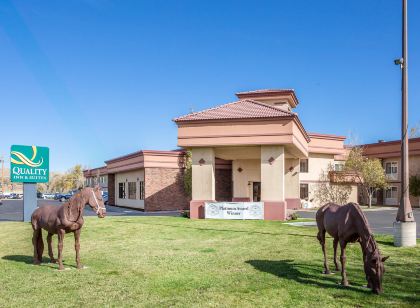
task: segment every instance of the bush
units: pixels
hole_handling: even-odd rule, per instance
[[[290,216],[290,220],[297,220],[299,217],[300,216],[296,213],[292,213]]]
[[[180,212],[180,216],[186,218],[190,218],[190,211],[188,210],[181,210]]]

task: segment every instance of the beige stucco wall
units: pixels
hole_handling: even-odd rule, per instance
[[[140,200],[139,181],[144,181],[144,169],[133,170],[135,171],[116,173],[115,176],[115,201],[116,205],[142,209],[144,209],[144,200]],[[128,182],[136,182],[136,199],[128,199]],[[119,183],[126,183],[125,189],[126,195],[126,199],[119,199]]]
[[[192,200],[215,200],[215,157],[213,148],[194,148],[191,150],[192,154]],[[202,159],[205,161],[201,166],[199,161]]]
[[[309,155],[308,168],[308,173],[300,173],[299,178],[300,176],[300,181],[318,181],[321,173],[328,170],[328,168],[329,164],[333,164],[334,162],[334,155],[332,154],[326,154],[310,153]]]
[[[285,160],[285,181],[284,179],[285,185],[285,198],[299,198],[300,196],[300,186],[299,175],[300,163],[299,159],[292,159],[288,158],[286,159]],[[289,170],[292,166],[293,170]]]
[[[261,199],[264,201],[284,201],[285,194],[284,193],[285,186],[284,183],[284,174],[285,170],[284,166],[285,156],[284,147],[280,145],[274,145],[272,146],[261,146]],[[274,158],[274,160],[270,165],[269,160],[270,158]]]
[[[260,159],[241,159],[232,161],[233,188],[233,198],[252,198],[252,186],[247,184],[250,182],[261,182],[261,170]],[[242,170],[240,173],[238,170],[240,167]]]

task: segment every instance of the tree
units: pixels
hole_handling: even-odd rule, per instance
[[[414,175],[410,177],[409,186],[409,191],[411,195],[415,197],[419,197],[419,207],[420,205],[420,176],[416,175]]]
[[[409,138],[415,138],[420,137],[420,123],[418,123],[410,129]]]
[[[369,208],[371,207],[373,194],[379,189],[386,189],[388,186],[386,175],[381,163],[379,159],[375,158],[371,159],[363,156],[363,149],[360,147],[353,147],[349,154],[348,158],[345,164],[345,171],[351,172],[363,190],[364,194],[368,197],[368,202]]]
[[[188,150],[185,155],[185,161],[184,180],[184,190],[187,196],[190,197],[192,196],[192,155],[191,151]]]
[[[342,205],[347,203],[349,197],[353,188],[348,184],[344,177],[345,175],[341,172],[334,172],[334,168],[332,164],[330,164],[326,172],[324,171],[321,172],[318,183],[314,191],[314,199],[322,205],[331,202]]]

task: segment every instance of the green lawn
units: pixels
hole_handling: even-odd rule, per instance
[[[377,236],[382,253],[392,257],[387,261],[384,282],[384,294],[375,296],[361,286],[365,284],[359,244],[348,247],[348,276],[352,286],[348,288],[339,287],[340,275],[322,276],[322,253],[316,237],[316,229],[311,227],[292,227],[279,222],[195,220],[169,217],[108,217],[102,220],[95,218],[87,218],[81,237],[81,247],[82,262],[88,268],[81,270],[75,269],[72,233],[67,235],[64,244],[64,263],[68,270],[59,272],[56,265],[47,263],[40,266],[32,266],[31,226],[25,223],[0,223],[0,307],[15,306],[54,306],[58,307],[87,305],[92,306],[179,306],[240,307],[263,306],[289,307],[396,306],[401,307],[419,305],[418,293],[420,289],[419,272],[420,248],[393,248],[391,236]],[[330,239],[327,246],[333,246]]]

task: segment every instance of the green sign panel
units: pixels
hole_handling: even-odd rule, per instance
[[[11,182],[40,183],[44,183],[49,181],[49,148],[45,147],[16,145],[12,145],[10,155],[11,166],[10,170],[11,176]]]

